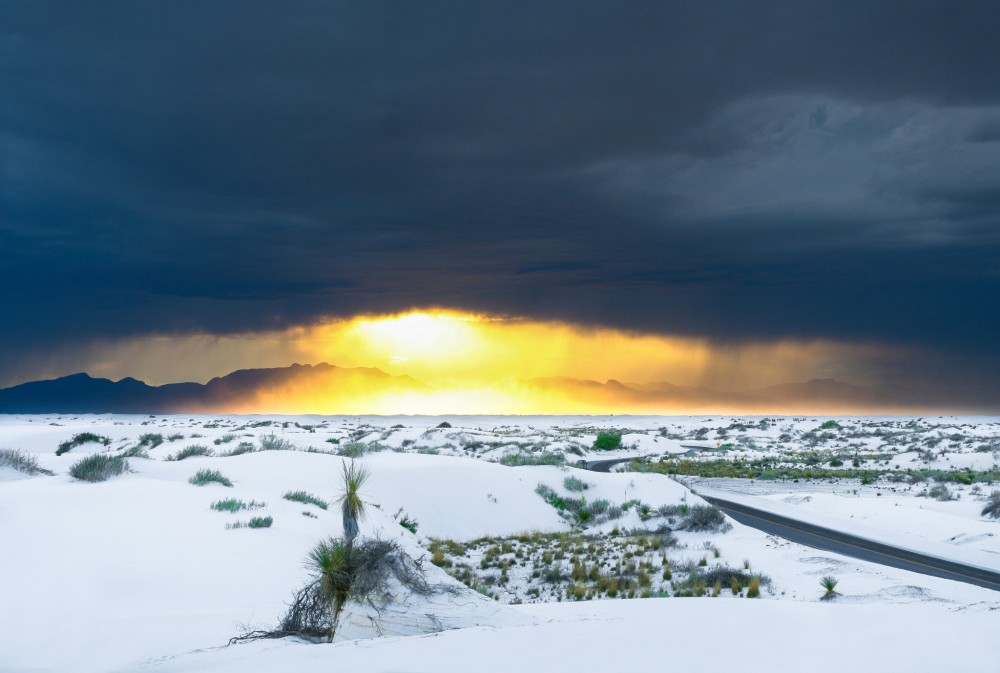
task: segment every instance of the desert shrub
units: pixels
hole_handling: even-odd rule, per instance
[[[70,440],[60,443],[55,453],[59,456],[83,444],[92,442],[101,444],[105,446],[109,446],[111,442],[110,438],[89,432],[75,434]]]
[[[445,421],[441,422],[436,427],[440,429],[445,429],[452,428],[452,426],[449,422]]]
[[[101,482],[129,471],[127,459],[121,456],[111,456],[107,454],[94,454],[83,459],[72,465],[69,471],[70,475],[77,479],[90,482]]]
[[[410,518],[406,513],[397,522],[404,528],[410,531],[411,533],[416,534],[419,526],[418,522],[414,519]]]
[[[839,429],[841,427],[837,421],[833,420],[830,420],[825,422],[820,425],[820,429],[825,430]]]
[[[218,454],[223,457],[230,457],[256,452],[257,450],[256,446],[250,442],[240,442],[237,446],[228,451]]]
[[[261,435],[259,439],[261,451],[280,451],[295,450],[294,444],[288,440],[277,436],[274,432],[267,435]]]
[[[831,600],[840,595],[835,589],[839,581],[834,576],[824,576],[821,580],[821,584],[825,591],[824,595],[821,596],[821,600]]]
[[[1000,490],[993,490],[986,500],[986,503],[981,512],[981,515],[985,516],[989,516],[993,518],[1000,518]]]
[[[590,484],[574,476],[567,476],[562,483],[567,490],[574,492],[581,492],[590,488]]]
[[[229,488],[233,486],[232,482],[218,471],[214,470],[202,469],[189,479],[189,483],[199,486],[203,486],[212,483],[218,483]]]
[[[162,444],[164,441],[163,435],[158,433],[147,433],[140,436],[138,446],[143,447],[148,447],[149,449],[153,449]]]
[[[440,453],[439,449],[431,447],[422,447],[417,449],[417,454],[432,455],[439,455]],[[403,444],[411,440],[404,440]]]
[[[367,450],[366,445],[360,442],[349,442],[340,448],[336,453],[336,455],[353,459],[362,457]]]
[[[595,517],[609,512],[611,505],[609,501],[605,499],[597,499],[588,504],[588,508]]]
[[[762,579],[759,575],[755,575],[750,580],[748,584],[747,598],[759,598],[760,594],[760,588]]]
[[[704,577],[707,583],[712,584],[716,582],[720,582],[725,585],[732,586],[735,580],[740,587],[748,585],[752,578],[751,574],[739,569],[735,569],[725,565],[719,565],[707,570],[701,571],[701,576]]]
[[[136,458],[149,459],[150,457],[147,448],[138,445],[135,445],[125,450],[119,455],[125,458]]]
[[[560,465],[565,462],[564,454],[552,452],[543,452],[536,454],[521,452],[507,454],[500,458],[499,463],[506,466],[513,466]]]
[[[165,438],[167,442],[172,442],[182,440],[186,437],[182,433],[174,433]]]
[[[235,434],[227,433],[221,437],[214,440],[214,445],[220,445],[224,443],[228,443],[233,441],[237,438]]]
[[[242,500],[230,498],[224,500],[216,501],[211,504],[210,508],[216,511],[235,512],[245,509],[249,510],[258,509],[265,507],[266,503],[251,500],[248,504]]]
[[[622,448],[622,433],[618,431],[609,430],[599,431],[593,445],[593,449],[598,450],[612,450]]]
[[[301,503],[314,505],[324,510],[328,509],[328,503],[313,494],[301,490],[299,491],[290,491],[285,493],[282,497],[287,500]]]
[[[937,484],[930,488],[927,495],[939,501],[949,501],[955,499],[954,496],[945,484]]]
[[[352,544],[340,538],[329,538],[318,543],[308,555],[306,564],[314,576],[306,586],[295,593],[286,613],[275,630],[249,632],[230,641],[235,642],[264,638],[279,638],[295,636],[316,641],[333,641],[340,615],[348,601],[369,604],[380,610],[396,601],[398,590],[425,596],[435,593],[457,594],[457,589],[444,585],[432,585],[427,582],[420,564],[412,560],[395,542],[371,539]]]
[[[44,474],[50,476],[55,474],[51,471],[43,468],[38,465],[37,458],[20,450],[10,449],[0,449],[0,468],[7,467],[28,475]]]
[[[690,507],[688,513],[678,526],[678,530],[685,530],[699,532],[709,531],[714,532],[727,532],[731,526],[726,520],[724,513],[717,507],[710,505],[695,505]]]
[[[246,522],[238,522],[227,524],[225,529],[257,528],[268,528],[272,526],[273,522],[273,518],[270,515],[265,517],[255,517]]]
[[[179,461],[198,456],[203,456],[208,457],[213,455],[213,451],[208,447],[201,445],[190,445],[174,454],[166,457],[165,460],[170,461]]]

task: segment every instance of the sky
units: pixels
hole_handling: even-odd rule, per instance
[[[633,379],[733,388],[826,375],[856,382],[1000,390],[1000,76],[1000,5],[994,2],[638,2],[264,2],[88,3],[9,0],[0,4],[0,238],[0,386],[80,371],[168,380],[204,380],[235,368],[330,360],[390,368],[386,354],[362,363],[366,350],[337,348],[340,326],[372,317],[438,309],[497,319],[497,328],[567,330],[586,357],[554,359],[569,377],[619,378],[595,362],[613,359]],[[644,371],[649,338],[674,354]],[[601,333],[617,335],[614,358],[592,344]],[[328,342],[303,351],[302,334],[327,334]]]

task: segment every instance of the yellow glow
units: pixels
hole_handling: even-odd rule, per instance
[[[306,371],[280,385],[262,389],[208,411],[279,413],[380,414],[705,413],[742,410],[737,403],[705,403],[694,390],[701,385],[719,391],[737,391],[820,377],[867,383],[858,374],[895,356],[884,348],[826,341],[779,341],[733,345],[714,343],[707,339],[627,332],[619,330],[431,309],[395,315],[357,317],[279,331],[223,336],[209,335],[161,336],[93,346],[88,358],[77,353],[75,361],[90,360],[89,373],[115,378],[130,375],[154,384],[180,380],[204,380],[242,368],[284,367],[294,362],[335,364],[338,369],[321,373]],[[669,386],[599,386],[612,379],[629,385],[663,382],[691,388],[672,398]]]

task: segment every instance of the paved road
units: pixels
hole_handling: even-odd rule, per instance
[[[605,473],[610,472],[611,467],[617,464],[629,462],[634,459],[630,457],[628,458],[623,458],[604,460],[591,461],[587,462],[587,469],[597,472],[603,472]]]
[[[1000,573],[993,571],[933,557],[815,525],[716,497],[700,495],[707,501],[722,509],[725,513],[741,523],[797,543],[859,559],[932,576],[964,582],[1000,592]],[[590,461],[587,469],[598,472],[609,472],[613,465],[630,461],[631,458]]]

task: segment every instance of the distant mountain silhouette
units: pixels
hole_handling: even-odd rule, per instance
[[[281,368],[239,370],[222,377],[213,378],[207,384],[179,383],[151,386],[131,378],[113,381],[80,373],[52,380],[31,382],[0,390],[0,413],[176,413],[225,412],[236,401],[245,399],[262,390],[283,387],[293,388],[298,385],[355,386],[363,385],[386,391],[423,391],[427,387],[408,376],[392,376],[376,368],[347,368],[321,363],[316,365],[293,365]]]
[[[345,368],[322,363],[279,368],[239,370],[205,383],[180,383],[151,386],[129,377],[115,382],[81,373],[52,380],[31,382],[0,390],[0,413],[223,413],[251,407],[264,413],[274,401],[306,392],[322,398],[326,390],[341,395],[357,391],[359,399],[372,399],[388,393],[416,394],[435,390],[408,376],[394,376],[375,368]],[[889,414],[915,413],[997,413],[1000,409],[998,394],[972,390],[946,391],[888,386],[858,386],[830,379],[786,383],[743,392],[722,392],[700,387],[678,386],[667,382],[625,383],[615,380],[602,382],[568,377],[549,377],[521,381],[517,384],[561,402],[562,406],[619,413],[682,414],[721,413],[797,414],[820,413]]]

